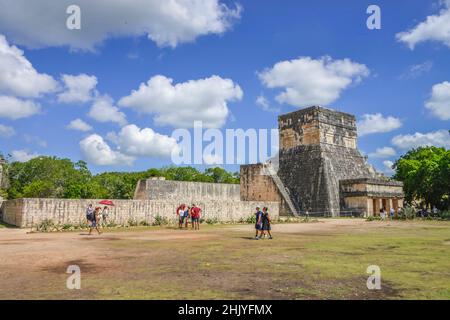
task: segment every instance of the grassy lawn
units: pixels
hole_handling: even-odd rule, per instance
[[[252,230],[247,226],[203,226],[200,232],[160,227],[133,229],[88,238],[74,233],[66,235],[64,239],[56,240],[60,234],[51,235],[51,243],[68,241],[76,248],[80,245],[81,251],[73,250],[65,257],[53,262],[46,259],[35,274],[15,273],[18,279],[0,279],[8,287],[15,288],[19,282],[27,281],[27,288],[21,288],[18,297],[35,298],[62,298],[139,299],[450,299],[450,222],[423,221],[394,223],[364,222],[356,226],[339,226],[324,229],[328,222],[305,224],[287,224],[274,226],[274,240],[251,240]],[[69,263],[80,264],[83,274],[81,291],[65,290],[65,269]],[[369,265],[378,265],[381,269],[381,290],[367,290],[366,283],[368,276],[366,270]],[[46,251],[41,253],[51,260],[52,254]]]
[[[380,230],[359,234],[344,234],[309,242],[305,246],[305,254],[298,257],[296,261],[301,264],[314,281],[334,280],[338,282],[335,296],[344,298],[353,292],[353,288],[344,286],[353,279],[359,279],[363,271],[370,265],[377,265],[381,268],[382,286],[388,289],[386,293],[387,297],[413,299],[450,299],[450,231],[448,223],[443,226],[434,226],[418,225],[403,229]],[[317,287],[311,284],[310,293],[315,294],[325,299],[328,294],[323,295]]]

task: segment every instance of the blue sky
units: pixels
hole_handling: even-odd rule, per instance
[[[131,10],[118,10],[105,5],[102,11],[85,1],[78,1],[81,11],[81,30],[67,30],[65,9],[71,2],[61,1],[60,10],[45,10],[52,1],[40,0],[28,8],[27,14],[36,12],[36,21],[31,18],[23,22],[20,15],[27,6],[27,1],[17,1],[16,8],[3,10],[0,16],[0,34],[5,36],[3,47],[17,46],[38,75],[45,74],[54,79],[48,88],[26,93],[3,83],[0,75],[0,97],[10,97],[40,105],[40,111],[16,119],[12,116],[21,103],[0,105],[0,150],[5,154],[13,154],[15,160],[24,160],[37,155],[54,155],[74,160],[85,159],[94,172],[142,170],[172,164],[167,154],[145,145],[147,131],[135,131],[149,128],[161,136],[149,144],[163,148],[173,146],[170,136],[183,120],[176,117],[186,113],[188,119],[198,119],[222,130],[229,128],[277,128],[277,114],[290,112],[314,103],[354,114],[360,122],[371,117],[370,127],[374,131],[359,138],[359,147],[377,169],[388,172],[387,165],[410,147],[427,144],[450,147],[449,127],[450,101],[450,33],[450,2],[421,0],[375,1],[229,1],[205,0],[192,9],[186,1],[178,1],[179,7],[188,11],[190,16],[185,21],[176,16],[176,10],[148,9],[148,15],[133,19],[140,10],[136,1],[128,1]],[[79,76],[81,74],[96,78],[96,84],[85,99],[61,99],[67,87],[61,75]],[[131,92],[157,75],[172,79],[172,84],[187,84],[175,98],[168,99],[157,86],[143,90],[142,96],[132,97]],[[368,30],[366,8],[373,3],[381,8],[381,30]],[[98,116],[88,115],[96,102],[106,95],[110,96],[109,103],[99,113],[112,111],[111,121],[99,123]],[[337,70],[331,74],[336,83],[330,84],[315,74],[296,72],[318,68]],[[68,123],[78,118],[93,128],[85,131],[67,129]],[[12,65],[0,54],[0,69],[15,74]],[[293,87],[296,93],[295,98],[279,98],[286,87]],[[424,23],[430,15],[440,20],[440,26],[436,32],[431,22]],[[273,65],[284,62],[291,72],[279,72]],[[338,96],[326,98],[313,92],[325,92],[331,89]],[[262,95],[269,106],[269,112],[255,101]],[[333,63],[347,61],[350,73]],[[154,120],[160,114],[171,117],[167,122]],[[100,42],[93,36],[100,28],[104,35]],[[122,113],[127,123],[117,120],[117,113]],[[226,169],[237,170],[237,165],[225,165]],[[131,96],[127,104],[119,102],[126,96]],[[224,108],[229,111],[226,116],[218,116]],[[107,16],[117,16],[115,23],[126,27],[116,25]],[[46,81],[40,78],[30,78],[32,82]],[[49,15],[40,20],[41,10]],[[92,21],[104,21],[98,28]],[[194,24],[197,17],[207,21]],[[18,16],[6,20],[1,15]],[[145,103],[141,97],[154,97]],[[122,130],[133,124],[133,130]],[[148,0],[153,4],[165,1]],[[211,79],[203,84],[200,79]],[[8,2],[0,0],[2,7]],[[106,161],[97,161],[98,156]]]

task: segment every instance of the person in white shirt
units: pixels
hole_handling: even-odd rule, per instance
[[[395,211],[393,207],[391,207],[390,210],[390,219],[392,220],[394,217]]]
[[[177,214],[179,219],[179,228],[182,229],[184,220],[185,218],[185,213],[186,205],[182,204],[177,210]]]
[[[107,206],[104,206],[103,210],[102,211],[102,222],[103,226],[106,226],[107,225],[107,221],[109,213],[109,210]]]

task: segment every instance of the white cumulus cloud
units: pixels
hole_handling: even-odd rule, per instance
[[[31,116],[40,113],[41,109],[40,105],[30,100],[25,100],[19,99],[15,97],[9,96],[0,96],[0,118],[7,118],[15,120],[17,119],[30,117]]]
[[[369,154],[369,157],[376,158],[387,158],[392,157],[396,155],[396,152],[394,148],[390,147],[384,147],[380,148],[377,148],[375,152]]]
[[[383,171],[387,174],[392,174],[396,171],[393,168],[394,162],[393,162],[389,160],[384,160],[386,161],[383,161],[384,170]]]
[[[426,108],[430,110],[433,115],[442,120],[450,120],[450,82],[446,81],[435,85],[432,88],[431,98],[425,104]]]
[[[14,46],[10,46],[8,42],[4,36],[0,34],[0,94],[17,96],[22,97],[38,97],[42,94],[55,91],[57,88],[57,83],[50,75],[38,73],[27,58],[24,56],[23,51]],[[4,10],[3,5],[0,5],[2,14]]]
[[[269,112],[279,112],[280,110],[279,108],[273,107],[271,105],[269,101],[265,96],[261,95],[259,96],[258,96],[255,102],[262,110]]]
[[[73,49],[94,50],[97,45],[108,38],[129,36],[134,37],[145,35],[159,46],[167,46],[174,47],[181,43],[194,41],[197,37],[210,34],[222,34],[231,28],[234,22],[240,18],[241,9],[240,5],[230,8],[218,0],[95,0],[79,0],[75,2],[71,0],[37,0],[33,1],[25,0],[15,0],[13,4],[10,0],[0,0],[0,27],[14,42],[33,48],[38,48],[52,46],[68,46]],[[66,13],[67,8],[75,3],[81,10],[81,30],[69,30],[66,26],[66,21],[70,15]]]
[[[91,126],[81,119],[78,118],[70,122],[67,127],[68,129],[80,131],[85,132],[91,131],[93,129],[92,126]]]
[[[385,117],[380,112],[375,114],[364,114],[361,120],[357,122],[357,127],[359,136],[362,136],[370,134],[379,133],[383,133],[392,131],[401,127],[402,123],[400,119],[390,116]]]
[[[450,148],[450,132],[447,130],[439,130],[434,132],[424,133],[416,132],[415,134],[399,135],[395,136],[392,140],[392,144],[397,147],[405,150],[425,146],[432,146]]]
[[[414,49],[417,44],[426,41],[434,41],[441,42],[450,48],[450,0],[442,1],[443,7],[437,15],[430,15],[424,21],[407,31],[401,32],[396,35],[397,40],[406,43],[410,49]]]
[[[15,135],[16,133],[14,128],[12,127],[0,124],[0,138],[9,138]]]
[[[97,121],[102,123],[111,122],[117,123],[122,126],[127,124],[126,115],[117,108],[114,104],[113,99],[106,95],[100,96],[95,99],[88,114],[88,116]]]
[[[313,105],[325,105],[333,102],[339,98],[342,92],[352,84],[360,82],[362,78],[369,76],[369,69],[363,64],[353,62],[349,59],[335,60],[328,56],[325,56],[318,59],[313,59],[310,57],[300,57],[297,59],[278,62],[271,68],[265,70],[258,74],[261,81],[268,88],[282,88],[283,90],[275,99],[280,103],[285,103],[293,106],[302,107]]]
[[[94,92],[93,92],[97,84],[97,78],[94,76],[90,76],[85,74],[81,74],[76,76],[72,75],[62,75],[62,80],[64,84],[64,91],[58,94],[58,101],[64,103],[84,103],[89,101],[93,99]]]
[[[14,162],[26,162],[32,159],[39,157],[40,155],[36,153],[31,153],[26,150],[15,150],[11,152],[11,160]]]
[[[133,124],[123,127],[119,133],[113,136],[108,135],[108,139],[116,143],[120,152],[132,156],[155,157],[170,157],[173,152],[179,152],[179,147],[175,138],[157,133],[150,128],[144,128],[142,129]]]
[[[243,93],[240,87],[231,80],[222,78],[218,76],[212,76],[206,79],[192,80],[183,83],[173,84],[173,80],[161,75],[153,76],[147,83],[142,83],[138,90],[133,90],[130,95],[122,98],[118,103],[119,106],[132,108],[141,113],[148,114],[154,114],[154,119],[157,124],[162,125],[170,125],[177,128],[184,127],[193,127],[194,121],[203,121],[203,126],[207,128],[217,128],[224,125],[229,114],[228,102],[242,99]]]
[[[81,152],[85,160],[93,164],[101,166],[133,165],[134,158],[123,154],[121,152],[113,150],[104,140],[102,137],[96,134],[93,134],[80,141],[80,146]]]

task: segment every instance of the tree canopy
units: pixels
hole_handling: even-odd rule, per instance
[[[394,167],[396,171],[394,178],[403,182],[404,184],[405,200],[409,203],[416,201],[422,201],[427,207],[435,206],[442,209],[448,209],[450,204],[449,200],[450,186],[450,151],[444,148],[430,147],[420,147],[422,148],[412,149],[395,162]]]
[[[219,167],[209,168],[202,172],[192,167],[167,167],[159,169],[151,169],[140,172],[109,172],[93,175],[88,168],[87,163],[83,161],[73,162],[69,159],[62,159],[55,157],[38,157],[25,162],[13,162],[6,165],[9,179],[9,187],[5,190],[8,199],[23,198],[56,198],[87,199],[103,198],[114,199],[132,199],[138,180],[153,177],[164,177],[168,180],[225,183],[239,183],[239,173],[231,173]]]

